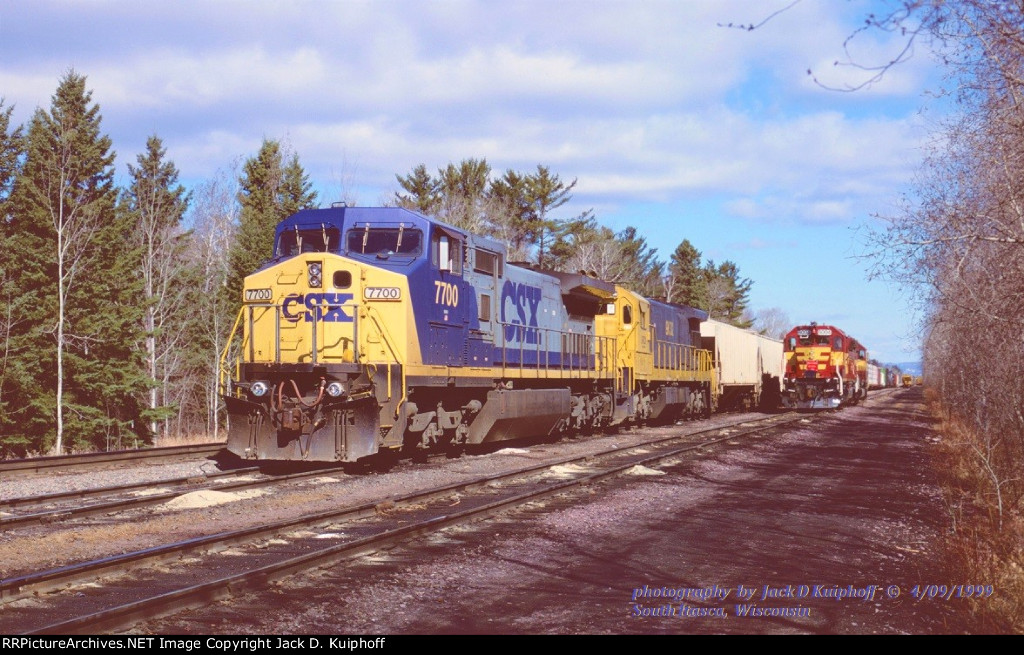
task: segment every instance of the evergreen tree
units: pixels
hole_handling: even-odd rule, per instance
[[[404,177],[396,175],[397,181],[407,193],[395,193],[395,201],[397,205],[420,213],[429,216],[436,215],[440,205],[439,182],[428,173],[424,164],[418,164],[410,174]]]
[[[187,266],[185,254],[187,242],[181,223],[188,204],[188,194],[178,182],[178,170],[172,162],[165,161],[166,152],[160,139],[154,135],[147,140],[147,151],[137,157],[138,167],[128,166],[132,182],[122,197],[121,208],[132,225],[133,243],[140,248],[140,266],[143,288],[146,374],[149,378],[148,410],[146,414],[153,434],[158,432],[158,422],[173,415],[169,394],[170,379],[175,375],[174,364],[180,361],[176,354],[184,345],[185,332],[181,329],[185,320],[187,287],[184,278]]]
[[[235,314],[242,303],[241,295],[245,277],[258,269],[263,262],[272,257],[273,239],[276,226],[282,220],[299,209],[314,208],[316,197],[296,155],[285,167],[279,142],[265,139],[259,153],[244,164],[238,197],[241,208],[236,241],[230,251],[227,286],[228,304]]]
[[[510,259],[522,261],[528,259],[533,240],[531,232],[531,225],[535,216],[531,195],[529,178],[509,168],[503,176],[490,183],[489,195],[493,204],[488,217],[489,233],[508,245]]]
[[[566,185],[557,174],[552,174],[547,166],[538,165],[536,173],[527,179],[528,194],[532,210],[530,217],[532,221],[528,233],[532,241],[537,247],[537,261],[542,268],[545,264],[545,257],[562,226],[560,222],[551,218],[548,213],[564,205],[571,199],[571,191],[577,183],[576,179]]]
[[[752,286],[752,281],[746,278],[740,278],[737,264],[728,260],[717,266],[709,259],[704,270],[708,296],[706,309],[713,318],[746,329],[754,322],[745,316],[749,300],[749,292]]]
[[[636,228],[629,226],[617,235],[619,251],[620,272],[617,276],[616,282],[647,297],[656,296],[660,292],[663,264],[657,260],[656,251],[648,246],[645,239],[637,234]]]
[[[498,179],[490,180],[491,169],[486,160],[470,158],[438,170],[436,178],[431,176],[422,163],[405,176],[395,175],[404,192],[395,192],[395,204],[432,216],[461,228],[498,239],[506,244],[510,261],[524,261],[533,258],[543,267],[556,267],[569,256],[563,252],[557,256],[550,255],[553,248],[564,248],[572,238],[570,234],[574,229],[578,232],[583,220],[589,217],[589,212],[567,221],[553,219],[549,213],[569,202],[576,180],[566,184],[546,166],[538,165],[535,174],[525,174],[509,169]]]
[[[129,226],[115,214],[114,158],[109,137],[101,134],[99,107],[92,102],[83,77],[71,71],[60,82],[49,111],[36,110],[27,130],[25,161],[11,193],[10,248],[19,254],[19,268],[7,272],[15,276],[17,288],[37,290],[38,295],[25,313],[22,328],[11,338],[20,340],[20,371],[31,371],[32,384],[23,386],[16,406],[21,415],[17,423],[32,447],[63,451],[65,429],[72,431],[76,446],[100,445],[138,425],[138,408],[132,400],[144,384],[132,355],[133,329],[140,317],[139,284],[131,249],[124,241]]]
[[[675,250],[672,255],[668,266],[668,274],[665,285],[667,299],[671,302],[686,305],[697,308],[703,308],[707,306],[707,279],[701,265],[701,254],[688,239],[684,239]]]
[[[281,207],[280,214],[282,219],[287,217],[303,209],[316,208],[317,193],[312,190],[312,185],[307,175],[301,165],[297,154],[294,153],[282,172],[282,182],[280,192],[280,199]]]
[[[247,160],[243,168],[238,199],[241,208],[236,239],[229,256],[229,274],[227,285],[229,305],[236,310],[240,306],[244,278],[253,272],[272,255],[274,229],[281,218],[282,211],[278,201],[278,195],[282,181],[282,161],[280,147],[277,141],[265,139],[257,155]]]
[[[450,163],[443,169],[439,171],[438,186],[441,199],[440,214],[438,218],[460,228],[477,233],[485,232],[488,220],[488,193],[490,167],[486,159],[463,159],[458,165]]]
[[[0,98],[0,241],[5,247],[0,248],[0,457],[7,451],[15,450],[23,455],[28,442],[15,428],[20,411],[10,402],[15,395],[24,396],[16,390],[28,380],[16,372],[18,359],[16,350],[17,334],[23,327],[24,313],[32,297],[19,289],[14,278],[14,273],[18,267],[18,254],[11,246],[10,223],[11,215],[10,193],[19,170],[23,148],[21,128],[10,129],[10,118],[14,107],[3,108],[4,101]]]
[[[9,221],[8,207],[9,197],[18,171],[23,148],[22,142],[21,127],[10,130],[10,118],[13,110],[13,106],[4,109],[4,99],[0,97],[0,226],[6,226]]]

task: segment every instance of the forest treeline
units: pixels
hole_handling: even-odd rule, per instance
[[[1024,417],[1024,144],[1024,3],[981,0],[931,1],[891,2],[890,12],[870,15],[863,27],[903,36],[907,56],[917,40],[928,40],[948,70],[945,93],[957,109],[938,129],[918,183],[907,194],[902,208],[872,234],[877,272],[893,279],[915,294],[924,312],[924,374],[933,405],[942,421],[939,470],[946,484],[946,500],[954,534],[949,543],[956,575],[996,585],[1000,592],[991,601],[970,606],[987,621],[986,631],[1024,631]],[[875,70],[877,78],[904,60],[902,56]]]
[[[186,190],[160,138],[153,135],[131,165],[124,188],[115,186],[115,154],[85,77],[71,70],[60,80],[49,109],[38,108],[25,125],[12,125],[12,107],[0,100],[0,289],[0,456],[133,447],[160,437],[217,436],[223,428],[217,389],[219,356],[241,302],[242,281],[270,256],[275,224],[296,211],[321,203],[296,153],[270,138],[234,173],[221,173]],[[598,223],[592,212],[566,218],[560,214],[576,185],[539,164],[535,171],[494,173],[484,159],[467,159],[430,174],[423,164],[396,178],[400,188],[392,202],[509,243],[510,258],[562,270],[584,270],[652,296],[701,307],[722,320],[748,327],[752,321],[747,305],[751,281],[741,277],[736,263],[703,261],[699,251],[685,240],[665,263],[632,226],[616,234]],[[762,328],[776,334],[787,327],[771,309]]]

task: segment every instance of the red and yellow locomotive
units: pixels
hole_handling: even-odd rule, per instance
[[[794,327],[786,336],[784,342],[785,360],[783,402],[784,406],[803,409],[836,408],[843,405],[856,403],[867,396],[867,352],[859,342],[834,326],[812,324]]]

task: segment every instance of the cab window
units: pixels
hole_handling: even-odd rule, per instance
[[[394,255],[414,256],[422,253],[422,231],[415,229],[407,228],[403,226],[393,227],[372,227],[368,225],[350,230],[347,234],[347,250],[351,253],[374,255],[385,258]]]
[[[340,243],[340,231],[335,227],[320,226],[315,228],[307,227],[300,229],[296,226],[294,230],[285,230],[279,235],[275,249],[275,257],[288,257],[311,252],[338,252]]]
[[[431,258],[432,264],[442,271],[448,271],[460,276],[462,272],[463,254],[462,242],[445,234],[434,236],[431,251]]]

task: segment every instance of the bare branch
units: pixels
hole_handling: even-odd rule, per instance
[[[726,23],[728,24],[718,23],[717,26],[720,27],[738,29],[746,31],[752,31],[763,26],[779,15],[787,11],[802,1],[803,0],[794,0],[789,5],[774,12],[758,23],[754,24]]]

